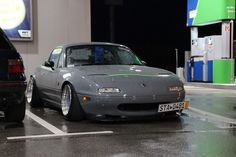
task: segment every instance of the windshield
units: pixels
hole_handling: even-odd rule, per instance
[[[86,45],[82,46],[75,46],[67,48],[66,53],[66,63],[67,67],[79,66],[86,65],[142,65],[141,61],[140,60],[131,50],[121,46],[105,45]]]

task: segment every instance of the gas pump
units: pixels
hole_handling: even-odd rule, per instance
[[[222,36],[220,35],[213,35],[211,36],[207,36],[205,37],[206,47],[206,54],[207,60],[206,58],[207,66],[207,71],[205,71],[206,76],[207,74],[207,80],[205,81],[212,82],[213,82],[213,61],[216,59],[222,59],[223,56],[222,51],[223,53],[222,42]]]
[[[223,43],[222,45],[223,40],[223,36],[221,35],[211,35],[213,36],[208,36],[201,38],[196,38],[192,40],[191,45],[191,51],[190,59],[191,60],[187,61],[189,65],[187,68],[188,75],[188,79],[186,80],[193,82],[214,82],[213,78],[218,79],[218,78],[222,80],[223,73],[226,72],[221,68],[224,67],[228,74],[229,78],[225,78],[228,80],[232,80],[233,76],[231,76],[231,67],[234,66],[234,62],[230,59],[228,54],[224,51]],[[219,71],[223,71],[220,74]]]
[[[192,0],[188,0],[187,11],[187,26],[191,28],[191,49],[190,60],[184,61],[189,63],[187,70],[189,78],[188,81],[204,81],[216,83],[234,83],[234,74],[235,60],[233,50],[233,21],[236,16],[235,11],[236,5],[235,0],[210,0],[204,1]],[[214,24],[215,23],[221,23],[221,34],[219,35],[206,36],[202,38],[199,38],[198,33],[198,27],[208,25]],[[213,3],[215,7],[212,8]]]
[[[204,61],[205,45],[205,39],[203,38],[194,38],[196,39],[192,39],[191,46],[191,55],[189,63],[189,67],[187,71],[189,72],[189,76],[190,76],[189,80],[193,82],[194,81],[203,81],[203,67]]]

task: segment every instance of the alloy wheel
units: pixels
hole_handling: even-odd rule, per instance
[[[34,89],[33,85],[34,87],[33,83],[33,79],[31,77],[27,85],[26,93],[27,103],[31,103],[33,94],[33,87]]]
[[[68,85],[66,85],[63,89],[61,103],[62,112],[64,116],[68,115],[70,109],[72,98],[72,94],[71,87]]]

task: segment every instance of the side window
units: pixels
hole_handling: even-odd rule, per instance
[[[142,64],[138,57],[131,51],[127,49],[121,48],[120,47],[118,52],[117,50],[117,54],[120,60],[120,63],[125,65],[129,65],[133,64],[138,65],[142,65]]]
[[[65,66],[63,66],[65,55],[63,52],[60,56],[58,63],[58,68],[61,68]]]
[[[58,65],[59,60],[62,49],[63,48],[57,48],[52,51],[48,61],[50,61],[54,62],[54,67],[55,69]]]
[[[129,64],[127,65],[131,64],[134,64],[135,60],[134,62],[134,57],[130,52],[126,51],[124,51],[120,50],[119,52],[118,50],[118,55],[120,59],[121,64],[126,64],[124,65]]]

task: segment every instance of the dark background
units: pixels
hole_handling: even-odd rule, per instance
[[[187,0],[159,1],[161,0],[123,0],[123,4],[114,6],[114,38],[113,42],[126,45],[133,49],[141,59],[147,62],[147,65],[162,68],[175,72],[176,60],[175,53],[175,49],[178,48],[178,65],[183,68],[184,64],[184,52],[190,50],[190,28],[186,26],[187,6]],[[91,21],[92,41],[101,41],[110,42],[110,14],[109,5],[107,5],[107,0],[91,0]],[[215,24],[209,26],[199,27],[199,36],[216,35],[221,33],[221,24]]]

